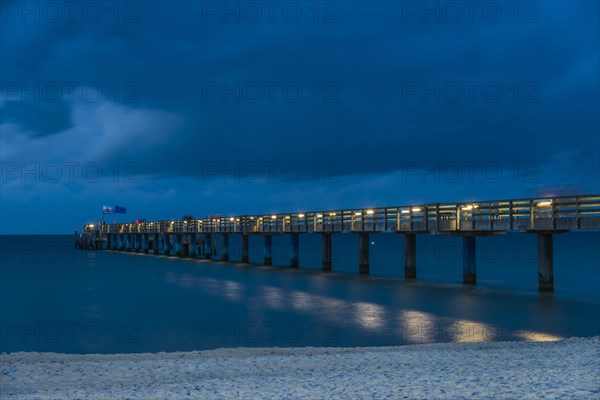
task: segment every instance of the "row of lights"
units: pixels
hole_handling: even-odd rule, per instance
[[[411,209],[405,209],[401,210],[401,214],[409,214],[410,212],[417,213],[422,211],[422,208],[418,207],[414,207]],[[479,204],[472,204],[461,207],[461,209],[465,211],[469,211],[474,210],[479,208]],[[552,200],[547,201],[541,201],[535,204],[540,207],[547,207],[552,205]],[[365,211],[366,215],[372,215],[376,212],[371,209]],[[356,216],[363,216],[363,211],[357,211],[353,214]],[[304,218],[305,214],[301,213],[296,216],[299,218]],[[337,216],[336,212],[330,212],[328,216]],[[322,218],[323,214],[320,213],[315,216],[318,218]],[[272,215],[270,219],[277,219],[277,215]],[[285,219],[290,219],[290,216],[286,216]],[[230,222],[234,220],[233,218],[230,218]],[[250,219],[254,219],[254,217],[250,217]],[[239,222],[239,219],[236,220]]]
[[[548,207],[552,205],[552,200],[544,200],[534,203],[538,207]],[[405,209],[401,210],[401,214],[409,214],[412,210],[412,212],[417,213],[422,211],[422,209],[418,207],[414,207],[410,209]],[[461,210],[470,211],[479,208],[480,205],[474,204],[461,207]],[[364,212],[368,215],[373,215],[376,211],[369,209]],[[230,217],[228,221],[235,222],[240,222],[239,218]],[[353,214],[356,216],[363,216],[363,211],[357,211]],[[306,214],[301,213],[296,216],[299,218],[304,218]],[[89,224],[85,227],[92,229],[94,228],[94,224]],[[329,212],[329,216],[337,216],[336,212]],[[315,215],[318,218],[322,218],[324,214],[320,213]],[[272,215],[270,218],[274,220],[277,219],[277,215]],[[256,217],[249,217],[250,220],[254,220]],[[170,221],[170,224],[173,225],[176,221]],[[290,219],[290,216],[285,216],[286,219]],[[263,219],[263,217],[259,217],[259,221]],[[217,219],[213,219],[213,223],[217,221]],[[184,225],[189,221],[183,221]],[[198,222],[202,225],[202,220]],[[155,224],[155,222],[151,222],[150,224]]]

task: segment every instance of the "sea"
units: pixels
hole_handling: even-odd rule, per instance
[[[462,243],[459,237],[419,235],[417,239],[417,279],[409,282],[403,278],[403,236],[392,233],[373,234],[370,238],[371,275],[358,276],[358,239],[354,233],[333,235],[333,272],[321,273],[321,240],[318,234],[303,234],[300,239],[300,269],[289,268],[289,235],[275,236],[273,240],[273,266],[262,266],[263,246],[261,236],[250,236],[250,264],[239,264],[241,240],[237,235],[230,236],[230,262],[204,260],[102,250],[79,250],[74,248],[72,235],[0,235],[0,352],[129,353],[187,351],[237,347],[350,347],[516,340],[521,341],[557,340],[574,336],[587,337],[600,335],[600,232],[570,232],[554,235],[554,293],[542,293],[537,291],[537,238],[534,234],[519,233],[477,238],[477,285],[462,285]]]

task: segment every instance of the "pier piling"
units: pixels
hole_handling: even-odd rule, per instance
[[[266,265],[272,265],[272,236],[268,234],[264,236],[264,257],[263,264]]]
[[[198,248],[196,240],[197,236],[196,234],[190,234],[189,236],[189,240],[188,257],[195,258],[197,257],[197,248]]]
[[[167,256],[170,255],[171,249],[171,239],[169,234],[164,234],[162,244],[163,244],[162,249],[162,254]]]
[[[332,234],[328,233],[322,233],[322,272],[332,272]]]
[[[181,256],[182,254],[182,238],[180,234],[173,234],[172,237],[172,242],[173,247],[171,253],[170,251],[170,255]]]
[[[554,291],[553,278],[553,235],[550,233],[538,233],[538,287],[540,291]]]
[[[359,235],[359,274],[366,275],[370,273],[369,252],[369,233],[361,232]]]
[[[299,234],[297,233],[292,233],[291,235],[290,262],[290,267],[293,268],[298,268],[299,266]]]
[[[159,254],[158,250],[159,246],[159,235],[155,233],[151,235],[152,237],[151,245],[153,254]]]
[[[473,235],[467,235],[463,237],[463,284],[476,284],[476,237]]]
[[[241,259],[241,263],[248,263],[249,261],[249,235],[247,234],[242,234],[242,238],[241,236],[242,242]]]
[[[212,259],[213,253],[213,235],[211,234],[206,234],[205,237],[205,259]]]
[[[227,233],[222,233],[221,236],[221,261],[229,261],[229,234]]]
[[[404,236],[404,271],[405,279],[416,279],[416,234],[406,233]]]
[[[149,247],[148,234],[142,234],[141,242],[142,252],[147,253],[148,253]]]

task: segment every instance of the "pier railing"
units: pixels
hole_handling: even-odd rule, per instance
[[[451,234],[471,231],[476,232],[594,230],[600,230],[600,195],[586,195],[584,196],[572,196],[452,203],[434,203],[418,205],[374,208],[365,208],[257,215],[217,217],[187,220],[167,220],[137,223],[101,224],[100,229],[101,234],[112,233],[243,233],[378,232],[423,232]]]

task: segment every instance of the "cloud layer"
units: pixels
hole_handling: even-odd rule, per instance
[[[87,193],[98,202],[127,200],[130,207],[158,217],[176,217],[183,211],[203,213],[215,209],[267,211],[287,206],[307,208],[392,201],[432,200],[455,193],[456,199],[536,195],[542,192],[600,192],[599,57],[598,3],[589,2],[514,3],[491,3],[470,9],[462,3],[428,2],[384,2],[354,2],[280,3],[271,10],[265,3],[229,2],[226,10],[221,2],[119,3],[114,9],[103,3],[74,10],[71,20],[65,7],[58,22],[52,22],[51,3],[31,2],[28,14],[21,2],[2,9],[0,119],[3,172],[2,202],[16,212],[33,207],[33,198],[46,198],[50,203],[67,204],[81,216],[88,210],[77,196]],[[105,179],[101,182],[59,180],[60,190],[49,201],[48,183],[23,181],[20,169],[64,162],[101,165],[106,177],[113,165],[133,167],[140,182],[127,186]],[[137,190],[155,197],[175,211],[153,213]],[[17,225],[3,214],[2,232],[19,231]],[[269,168],[274,168],[280,178],[269,181]],[[503,173],[501,179],[490,178],[495,168]],[[63,224],[69,228],[78,221],[74,218]],[[262,177],[253,181],[259,165]],[[476,180],[464,178],[476,170]]]

